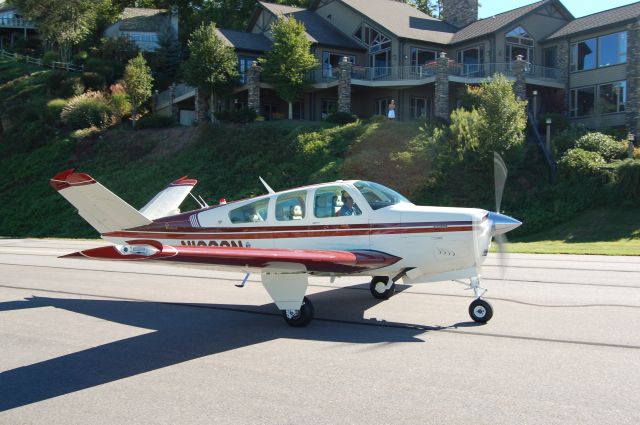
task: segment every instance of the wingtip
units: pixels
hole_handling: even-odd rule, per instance
[[[171,183],[170,186],[194,186],[198,183],[198,179],[191,179],[187,177],[189,176],[184,176],[180,178]]]
[[[90,184],[95,183],[95,181],[90,175],[83,173],[75,173],[75,169],[71,168],[57,174],[57,175],[50,179],[50,185],[54,190],[59,191],[67,188],[72,186],[76,186]]]

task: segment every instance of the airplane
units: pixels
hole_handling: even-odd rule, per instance
[[[190,193],[198,180],[183,177],[171,183],[138,211],[88,175],[71,169],[59,173],[50,180],[50,185],[77,209],[80,216],[98,231],[102,238],[114,244],[69,254],[62,257],[120,261],[147,261],[168,262],[195,268],[242,270],[246,274],[239,287],[244,286],[251,272],[261,273],[262,284],[290,326],[299,327],[308,325],[314,317],[314,308],[306,293],[309,275],[330,277],[332,282],[339,276],[371,276],[370,291],[373,297],[384,300],[393,296],[398,281],[409,285],[449,280],[465,283],[475,296],[469,307],[469,315],[475,322],[486,323],[493,317],[493,308],[482,296],[486,290],[480,286],[481,269],[493,238],[502,246],[505,233],[521,225],[520,221],[499,213],[507,170],[498,154],[494,156],[496,187],[496,213],[481,209],[425,206],[415,205],[396,191],[377,183],[361,180],[348,180],[317,184],[276,192],[260,177],[268,193],[258,197],[210,206]],[[181,213],[179,207],[189,194],[199,203],[201,208]]]

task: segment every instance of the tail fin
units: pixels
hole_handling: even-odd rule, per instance
[[[178,208],[196,184],[197,180],[188,178],[185,176],[168,185],[165,189],[157,194],[148,204],[143,207],[140,211],[144,216],[151,220],[180,213]]]
[[[50,180],[50,185],[74,206],[78,209],[78,214],[100,233],[103,233],[151,224],[151,221],[123,200],[96,181],[91,176],[81,173],[74,173],[73,168],[60,173]]]

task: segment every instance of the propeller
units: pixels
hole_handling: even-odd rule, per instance
[[[507,255],[507,248],[506,246],[508,241],[504,233],[499,232],[498,226],[502,224],[506,224],[504,218],[507,218],[501,214],[501,203],[508,172],[505,162],[497,152],[494,152],[494,177],[495,199],[496,205],[495,214],[490,214],[490,218],[492,222],[492,229],[493,237],[498,247],[498,264],[500,271],[500,278],[504,279],[508,260]]]

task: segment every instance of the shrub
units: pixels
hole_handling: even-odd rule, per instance
[[[626,157],[627,153],[627,144],[616,140],[612,137],[598,132],[591,132],[593,133],[588,133],[578,139],[575,145],[578,148],[593,152],[598,152],[607,162],[615,159],[622,159]]]
[[[88,58],[88,53],[85,51],[80,51],[74,55],[73,56],[73,62],[76,64],[81,65],[85,63],[85,62]]]
[[[285,118],[285,114],[283,113],[277,112],[273,112],[272,115],[272,120],[276,121],[277,120],[282,120]]]
[[[100,91],[105,89],[106,83],[105,77],[101,74],[94,72],[83,72],[82,77],[82,81],[86,89],[91,90]]]
[[[100,128],[105,128],[113,123],[113,114],[110,106],[107,100],[101,92],[88,92],[74,97],[67,102],[63,109],[61,116],[63,123],[72,129],[81,129],[94,126]]]
[[[640,204],[640,160],[635,160],[627,159],[619,166],[617,171],[618,179],[618,186],[620,194],[624,203],[635,205]]]
[[[579,138],[588,133],[587,128],[583,125],[579,124],[577,125],[571,125],[564,130],[561,131],[552,137],[552,145],[556,152],[556,157],[561,157],[564,153],[570,149],[575,147],[576,142]]]
[[[51,50],[44,53],[42,60],[44,66],[50,66],[52,62],[55,62],[60,61],[60,55],[55,51],[51,51]]]
[[[67,98],[82,94],[84,91],[84,84],[81,78],[73,76],[73,75],[65,71],[55,71],[50,74],[45,83],[48,92],[52,97]]]
[[[164,128],[176,126],[177,124],[176,120],[172,116],[152,115],[148,115],[138,120],[137,126],[139,129],[143,129]]]
[[[76,130],[71,133],[71,137],[78,140],[89,138],[102,132],[102,128],[101,130],[100,128],[93,126],[90,127]]]
[[[66,100],[64,99],[57,98],[51,100],[46,104],[47,116],[47,120],[50,124],[55,125],[59,125],[61,122],[61,113],[63,109],[66,104]]]
[[[357,116],[353,114],[346,112],[335,112],[327,116],[326,121],[333,123],[342,125],[350,123],[357,121]]]
[[[98,73],[103,76],[107,84],[111,84],[117,79],[122,77],[124,70],[124,65],[121,63],[113,61],[97,58],[91,58],[86,61],[85,66],[85,71]]]
[[[117,120],[120,120],[130,115],[132,106],[126,93],[117,91],[115,92],[112,91],[111,100],[111,104],[113,113]]]
[[[478,111],[474,108],[469,111],[462,108],[454,110],[451,114],[451,124],[450,126],[452,141],[456,149],[460,152],[467,150],[474,150],[478,148],[480,142],[478,136],[477,129],[479,125],[479,119]]]
[[[558,162],[558,169],[560,176],[570,181],[585,183],[583,179],[589,179],[601,175],[600,167],[605,165],[605,161],[601,155],[597,152],[593,152],[578,148],[572,148]]]
[[[538,121],[538,126],[540,133],[544,135],[546,132],[546,119],[551,118],[552,122],[551,127],[552,133],[555,134],[566,130],[569,126],[569,121],[565,115],[561,113],[547,113],[539,116]]]
[[[65,71],[55,71],[50,73],[45,83],[48,93],[54,96],[59,92],[62,82],[70,75]]]

